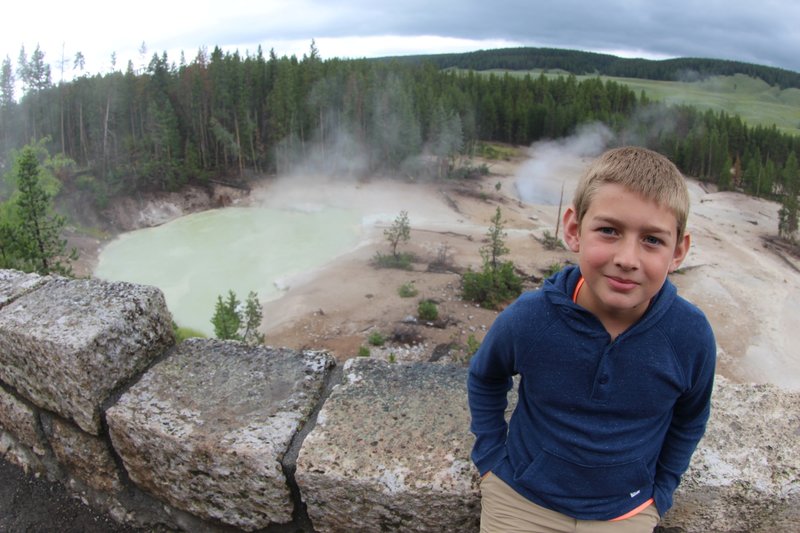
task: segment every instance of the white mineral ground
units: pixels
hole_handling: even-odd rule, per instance
[[[547,231],[554,234],[559,206],[521,202],[517,190],[526,191],[541,172],[534,154],[510,161],[488,162],[491,175],[465,184],[408,182],[375,178],[367,181],[307,179],[267,180],[251,192],[249,203],[305,209],[318,204],[362,209],[365,235],[360,245],[317,270],[280,282],[286,289],[279,298],[265,302],[263,330],[269,345],[329,349],[340,361],[354,356],[374,330],[389,336],[414,315],[421,297],[439,301],[440,316],[449,318],[447,328],[418,326],[424,339],[423,345],[371,347],[372,356],[402,360],[428,360],[437,345],[455,342],[464,345],[471,334],[479,342],[497,314],[459,300],[459,275],[453,272],[427,272],[427,265],[444,251],[454,270],[481,267],[479,251],[496,208],[500,207],[505,224],[508,258],[525,274],[539,276],[554,263],[575,260],[569,251],[548,251],[535,239]],[[704,310],[713,326],[718,341],[718,373],[738,382],[772,383],[789,390],[800,390],[800,262],[786,251],[765,244],[765,238],[777,236],[778,204],[732,192],[716,192],[689,180],[693,203],[688,226],[693,239],[690,253],[680,272],[671,277],[681,294]],[[402,210],[408,211],[412,231],[410,241],[399,248],[420,258],[412,271],[376,269],[369,262],[376,252],[390,253],[383,231]],[[563,182],[565,203],[569,201],[573,186],[589,159],[564,155],[535,183],[557,200]],[[90,269],[99,249],[87,243],[76,271]],[[419,290],[415,298],[401,298],[396,289],[409,282]]]

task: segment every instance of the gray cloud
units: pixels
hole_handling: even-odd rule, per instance
[[[299,39],[394,35],[404,36],[431,35],[478,40],[501,39],[525,45],[597,50],[641,52],[646,55],[708,57],[760,63],[800,71],[800,33],[796,28],[800,15],[800,4],[790,0],[770,0],[755,2],[708,0],[704,1],[677,0],[658,2],[639,0],[563,0],[556,2],[513,0],[497,0],[493,2],[398,0],[386,3],[373,0],[319,1],[289,3],[277,16],[266,18],[242,14],[223,36],[231,42],[258,42],[269,43],[270,39]]]
[[[389,3],[378,0],[227,0],[222,4],[208,0],[196,0],[190,5],[152,0],[141,0],[123,16],[99,11],[96,19],[88,19],[84,14],[96,8],[89,0],[74,0],[67,5],[58,0],[42,0],[41,9],[47,16],[31,20],[23,5],[10,4],[7,20],[29,21],[6,25],[0,35],[0,54],[15,59],[22,43],[31,51],[40,41],[50,61],[80,49],[94,68],[107,68],[111,52],[119,52],[122,67],[130,57],[139,65],[138,47],[145,40],[150,53],[169,50],[171,59],[178,60],[175,50],[183,50],[189,59],[203,46],[254,52],[259,44],[266,51],[274,47],[280,55],[285,49],[306,51],[312,39],[320,41],[360,37],[376,38],[352,51],[329,53],[320,45],[322,56],[369,57],[413,50],[407,40],[400,47],[392,37],[434,36],[462,40],[445,49],[418,49],[415,54],[497,47],[497,42],[515,46],[555,47],[650,57],[706,57],[735,60],[782,67],[800,72],[800,3],[795,0],[762,0],[758,2],[738,0],[493,0],[395,0]]]

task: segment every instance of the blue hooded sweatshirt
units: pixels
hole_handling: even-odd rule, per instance
[[[542,289],[525,293],[498,316],[470,363],[468,389],[472,431],[477,438],[471,456],[482,476],[490,470],[521,495],[539,505],[581,520],[609,520],[620,516],[653,498],[661,516],[672,506],[672,496],[705,429],[710,410],[716,352],[714,336],[706,317],[698,308],[677,295],[676,288],[668,279],[643,316],[614,340],[594,315],[572,301],[572,294],[581,275],[578,267],[568,267],[544,282]],[[519,378],[517,402],[508,424],[504,416],[508,393],[517,374]]]

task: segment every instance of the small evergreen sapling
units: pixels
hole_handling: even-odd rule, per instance
[[[223,300],[222,296],[218,296],[214,314],[211,320],[214,327],[215,336],[220,339],[237,340],[253,345],[264,344],[264,335],[257,331],[262,321],[263,317],[262,307],[255,292],[251,291],[248,295],[243,307],[233,290],[229,290],[227,298]]]
[[[391,227],[384,230],[384,234],[390,244],[393,257],[398,258],[399,254],[397,250],[398,246],[401,242],[406,243],[410,238],[410,224],[407,211],[402,210],[398,216],[394,221]]]

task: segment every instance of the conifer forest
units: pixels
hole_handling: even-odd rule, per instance
[[[444,177],[452,168],[434,172],[419,162],[420,153],[442,158],[474,154],[484,141],[522,145],[569,135],[584,123],[602,122],[622,140],[647,146],[668,155],[684,173],[720,186],[783,202],[796,220],[800,146],[799,138],[774,127],[750,126],[737,116],[690,107],[659,104],[617,82],[593,77],[579,81],[574,74],[551,76],[474,70],[441,68],[432,61],[391,59],[322,60],[313,42],[304,56],[279,57],[258,49],[254,54],[201,49],[190,61],[183,56],[176,62],[165,54],[153,54],[148,63],[99,74],[74,76],[71,80],[54,82],[51,68],[38,48],[28,57],[23,48],[16,63],[6,56],[0,74],[0,173],[8,173],[23,146],[34,145],[47,157],[58,187],[82,189],[100,206],[112,196],[154,190],[177,190],[186,183],[218,178],[245,182],[255,176],[296,171],[305,161],[316,160],[325,172]],[[364,163],[356,169],[346,164],[357,156]],[[82,63],[78,53],[75,68]]]

